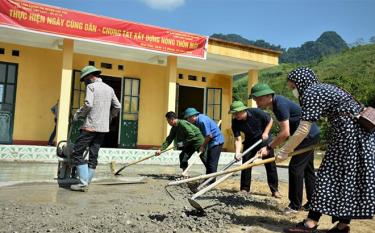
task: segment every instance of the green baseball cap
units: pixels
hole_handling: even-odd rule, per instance
[[[274,94],[275,92],[271,89],[269,85],[265,83],[259,83],[255,85],[251,88],[250,96],[249,94],[249,99],[251,99],[255,97],[266,96],[264,95]]]
[[[193,116],[199,114],[199,112],[194,108],[187,108],[184,113],[184,118],[186,119],[191,116]]]
[[[248,107],[244,105],[241,101],[235,101],[230,105],[230,109],[228,113],[231,114],[242,111],[247,109]]]
[[[101,72],[102,71],[93,66],[85,66],[81,71],[80,81],[82,82],[87,75],[95,73],[93,74],[95,75],[99,75]]]

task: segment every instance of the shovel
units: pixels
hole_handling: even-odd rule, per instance
[[[222,177],[213,183],[206,187],[202,189],[198,192],[194,194],[191,198],[188,198],[189,203],[196,209],[201,212],[204,212],[204,210],[201,206],[195,199],[215,187],[235,173],[233,172],[228,174],[227,174]],[[252,163],[254,161],[257,159],[261,158],[262,157],[258,154],[252,158],[244,163],[243,165]],[[211,177],[210,179],[206,180],[205,184],[209,180],[211,180],[215,177]],[[199,191],[199,187],[201,187],[203,183],[197,188]],[[244,153],[243,153],[242,156],[246,154]],[[223,171],[226,169],[228,168],[224,168]],[[244,151],[247,152],[249,151]]]
[[[260,139],[254,144],[242,153],[239,159],[246,155],[262,142],[262,140]],[[215,178],[213,176],[205,181],[197,187],[197,190],[200,190],[205,186],[211,181]],[[230,167],[237,162],[239,161],[235,159],[234,160],[227,164],[221,171],[225,171],[226,170]]]
[[[262,160],[258,162],[254,162],[254,161],[261,156],[257,155],[250,160],[245,163],[238,168],[234,169],[230,169],[234,171],[232,173],[228,173],[224,176],[222,177],[214,183],[201,190],[195,194],[190,198],[188,200],[192,207],[196,209],[201,212],[204,212],[204,208],[196,201],[194,200],[198,197],[202,195],[222,182],[232,175],[234,172],[247,169],[253,167],[253,166],[257,166],[275,161],[275,157],[264,160]],[[290,154],[289,153],[289,157],[297,155],[312,150],[316,146],[311,146],[306,148],[295,151]],[[239,168],[244,167],[241,169]]]
[[[275,161],[275,157],[274,157],[252,163],[250,164],[244,164],[238,167],[230,169],[223,171],[221,171],[214,173],[203,175],[198,176],[178,181],[173,181],[168,183],[167,185],[178,185],[184,183],[186,183],[202,179],[206,179],[208,178],[215,177],[228,174],[231,173],[241,171],[250,168],[254,166],[258,166],[263,164],[270,163]],[[310,146],[293,152],[289,154],[289,157],[301,154],[302,153],[313,150],[316,146],[315,144],[314,146]]]
[[[156,154],[153,154],[151,155],[138,160],[126,164],[122,167],[116,172],[113,174],[116,176],[121,175],[120,172],[125,169],[125,168],[130,166],[141,162],[156,156]],[[169,148],[162,151],[159,153],[161,154],[173,149],[175,149],[178,147],[176,146]]]

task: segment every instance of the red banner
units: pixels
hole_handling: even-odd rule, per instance
[[[25,29],[62,36],[62,37],[113,44],[121,46],[154,51],[181,56],[185,56],[205,59],[206,55],[206,48],[208,41],[208,37],[166,29],[112,18],[99,16],[61,8],[19,0],[0,0],[0,26],[21,29]]]

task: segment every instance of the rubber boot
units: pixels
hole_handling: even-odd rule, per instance
[[[88,166],[87,164],[83,164],[83,165],[76,166],[76,167],[80,182],[79,184],[73,185],[70,186],[71,190],[76,191],[87,192],[88,190],[88,179],[89,177]]]
[[[88,168],[88,184],[90,184],[92,180],[95,175],[95,169],[91,168]]]

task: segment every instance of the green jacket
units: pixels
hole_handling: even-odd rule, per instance
[[[183,142],[185,146],[188,145],[193,145],[194,149],[198,150],[201,145],[203,144],[204,140],[204,138],[199,129],[194,125],[185,120],[182,120],[178,119],[177,122],[177,126],[173,126],[171,129],[169,134],[165,140],[161,147],[161,150],[165,150],[172,142],[175,138],[176,139],[178,144],[178,142]]]

